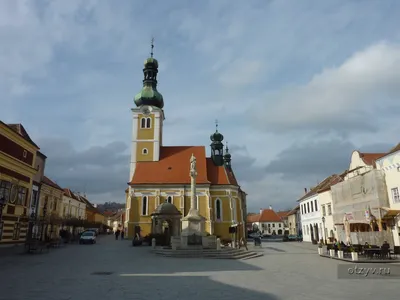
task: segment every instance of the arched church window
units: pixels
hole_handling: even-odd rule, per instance
[[[167,199],[167,201],[168,203],[172,203],[172,196],[168,196]]]
[[[144,215],[144,216],[148,214],[148,198],[147,196],[143,196],[142,201],[142,215]]]
[[[142,152],[143,155],[147,155],[148,153],[148,149],[147,148],[143,148],[142,151]]]
[[[141,118],[141,123],[140,127],[142,128],[146,128],[146,118]]]
[[[151,128],[151,118],[147,118],[146,121],[146,128]]]
[[[215,205],[216,207],[216,218],[218,221],[222,221],[222,204],[220,199],[216,199]]]

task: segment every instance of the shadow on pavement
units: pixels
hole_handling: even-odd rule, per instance
[[[172,275],[168,276],[146,276],[138,275],[137,276],[127,277],[121,276],[118,282],[122,290],[126,286],[132,286],[133,284],[140,288],[140,292],[138,291],[137,299],[188,299],[193,300],[202,299],[218,299],[222,300],[227,299],[236,299],[257,300],[261,299],[266,300],[278,300],[279,298],[274,295],[267,293],[255,291],[248,289],[222,283],[215,280],[207,276],[200,276],[196,275],[188,276],[176,276]],[[148,290],[142,288],[148,286],[149,282],[152,282],[153,288],[147,289]],[[244,278],[241,280],[242,284],[245,280]]]

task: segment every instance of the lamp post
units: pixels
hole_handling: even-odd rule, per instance
[[[325,218],[323,215],[322,219],[323,225],[323,230],[325,241],[325,246],[327,243],[326,233],[325,224]]]

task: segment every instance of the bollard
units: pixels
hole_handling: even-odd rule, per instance
[[[155,250],[156,244],[156,239],[154,238],[152,238],[151,242],[153,250],[154,248]]]
[[[216,240],[216,244],[217,250],[221,250],[221,243],[220,238],[217,238]]]

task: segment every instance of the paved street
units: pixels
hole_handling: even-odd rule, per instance
[[[64,248],[52,250],[49,254],[25,255],[7,255],[0,258],[0,299],[14,300],[91,299],[133,299],[137,300],[146,299],[249,299],[286,299],[328,300],[333,299],[370,299],[388,297],[393,297],[397,292],[398,280],[355,280],[347,281],[337,279],[337,265],[343,262],[317,257],[315,247],[305,243],[263,243],[265,256],[260,258],[244,261],[192,259],[176,259],[157,257],[149,253],[149,247],[131,247],[129,241],[115,241],[111,236],[101,237],[97,245],[69,245]],[[108,272],[111,274],[94,275],[95,272]]]

